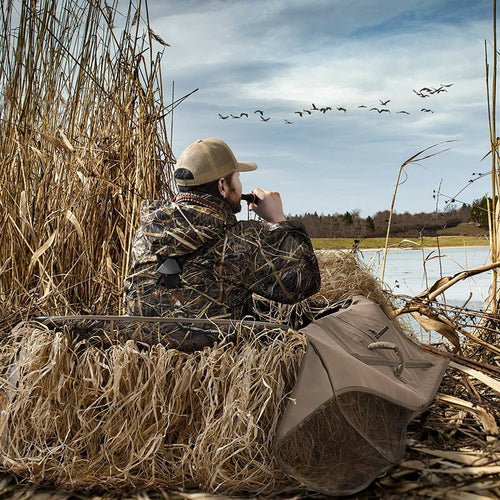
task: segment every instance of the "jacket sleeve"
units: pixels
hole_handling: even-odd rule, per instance
[[[290,304],[301,301],[319,291],[321,282],[318,264],[310,239],[303,225],[297,222],[287,221],[272,224],[255,221],[245,221],[237,224],[232,228],[230,241],[234,241],[234,248],[228,248],[228,254],[240,255],[240,262],[239,269],[234,269],[235,273],[240,275],[242,281],[247,289],[270,300]]]

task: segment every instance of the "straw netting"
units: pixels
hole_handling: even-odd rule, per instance
[[[271,445],[274,433],[304,351],[304,337],[291,330],[266,330],[259,334],[256,329],[235,325],[235,341],[222,340],[214,346],[190,355],[158,344],[151,346],[130,341],[103,349],[90,344],[88,340],[71,339],[70,330],[58,332],[38,324],[22,323],[11,333],[20,339],[10,347],[12,362],[4,377],[1,422],[3,443],[1,457],[5,468],[35,483],[74,489],[97,488],[115,489],[156,488],[199,488],[209,491],[242,492],[274,492],[289,489],[293,483],[279,470],[272,456]]]
[[[2,408],[1,419],[3,468],[37,485],[114,491],[133,488],[150,488],[144,493],[128,493],[125,498],[161,498],[161,487],[169,490],[168,496],[178,498],[170,491],[191,489],[228,494],[250,493],[270,496],[305,493],[305,488],[282,472],[272,457],[271,450],[277,425],[295,380],[305,347],[304,338],[294,330],[268,329],[239,325],[229,331],[221,328],[222,338],[216,345],[192,354],[139,340],[124,342],[110,331],[102,332],[111,344],[101,345],[99,335],[83,339],[76,337],[69,326],[58,332],[41,324],[28,322],[18,325],[3,347]],[[500,455],[498,451],[499,383],[498,367],[478,363],[470,367],[474,360],[447,352],[452,361],[433,405],[409,425],[407,454],[402,463],[357,496],[372,498],[410,498],[421,497],[454,498],[458,495],[481,495],[485,498],[497,498],[500,486]],[[17,376],[12,371],[13,361],[17,367]],[[11,478],[5,482],[13,488]]]

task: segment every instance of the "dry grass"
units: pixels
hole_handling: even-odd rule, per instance
[[[90,339],[71,338],[71,328],[59,333],[29,322],[18,325],[3,345],[2,358],[4,368],[14,359],[18,367],[18,383],[14,388],[8,368],[3,377],[4,405],[1,421],[3,444],[1,454],[4,468],[39,486],[93,490],[93,494],[122,498],[161,498],[161,490],[167,490],[170,498],[178,498],[172,491],[198,490],[225,495],[302,496],[306,488],[282,474],[271,453],[276,428],[288,394],[293,386],[306,342],[301,334],[286,329],[264,330],[238,325],[234,328],[235,337],[226,336],[217,345],[191,355],[161,346],[119,341],[102,347]],[[495,479],[500,459],[497,448],[498,396],[500,389],[500,369],[479,363],[469,366],[477,352],[462,359],[450,353],[453,363],[447,373],[435,402],[410,428],[407,456],[402,464],[363,493],[369,498],[436,496],[443,499],[451,491],[480,493],[487,498],[495,498],[499,485]],[[324,293],[330,297],[344,300],[360,291],[387,302],[378,282],[359,266],[353,254],[342,253],[325,262],[320,254]],[[40,489],[15,487],[11,476],[6,476],[5,487],[36,498]],[[184,498],[205,498],[207,493],[183,493]],[[140,493],[118,493],[143,488]],[[332,261],[340,271],[332,273]],[[91,494],[80,493],[84,499]]]
[[[3,385],[4,391],[13,391],[14,397],[4,409],[1,423],[5,433],[1,455],[4,467],[36,484],[49,485],[70,489],[104,488],[114,490],[127,490],[152,486],[156,488],[198,488],[214,492],[273,492],[290,489],[292,485],[274,462],[271,443],[285,401],[284,397],[291,389],[304,348],[304,340],[301,335],[283,330],[265,332],[275,338],[270,343],[244,327],[239,329],[237,341],[222,341],[214,347],[191,355],[159,345],[142,347],[131,341],[104,349],[93,346],[87,341],[72,341],[68,331],[57,333],[26,322],[11,333],[20,339],[12,344],[11,355],[20,352],[16,362],[18,381],[16,387]]]
[[[2,321],[12,323],[28,312],[118,312],[120,305],[122,280],[128,266],[128,251],[135,228],[140,200],[169,194],[171,154],[166,135],[165,110],[161,86],[160,53],[154,53],[148,30],[144,25],[146,10],[138,11],[132,6],[125,18],[118,16],[114,8],[101,8],[98,3],[69,0],[58,2],[43,0],[36,4],[26,1],[1,3],[4,15],[0,19],[0,91],[2,96],[0,138],[0,229],[3,235],[0,247],[0,292]],[[121,33],[112,26],[116,23],[123,24]]]

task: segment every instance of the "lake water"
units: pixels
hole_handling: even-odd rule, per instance
[[[384,282],[396,294],[415,296],[430,286],[442,276],[452,276],[464,270],[482,266],[489,264],[489,247],[455,247],[453,248],[443,248],[439,250],[430,248],[420,249],[389,250],[386,261]],[[451,305],[462,306],[472,293],[472,298],[467,304],[466,308],[479,309],[484,306],[484,301],[491,286],[492,272],[488,271],[456,283],[445,292],[446,302]],[[363,261],[367,263],[377,277],[381,278],[383,251],[362,251],[361,256]],[[442,301],[443,297],[439,296],[437,300]]]

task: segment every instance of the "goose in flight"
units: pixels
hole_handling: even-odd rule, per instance
[[[412,89],[415,94],[420,97],[423,98],[429,97],[429,95],[425,94],[421,91],[417,91],[413,89]]]

